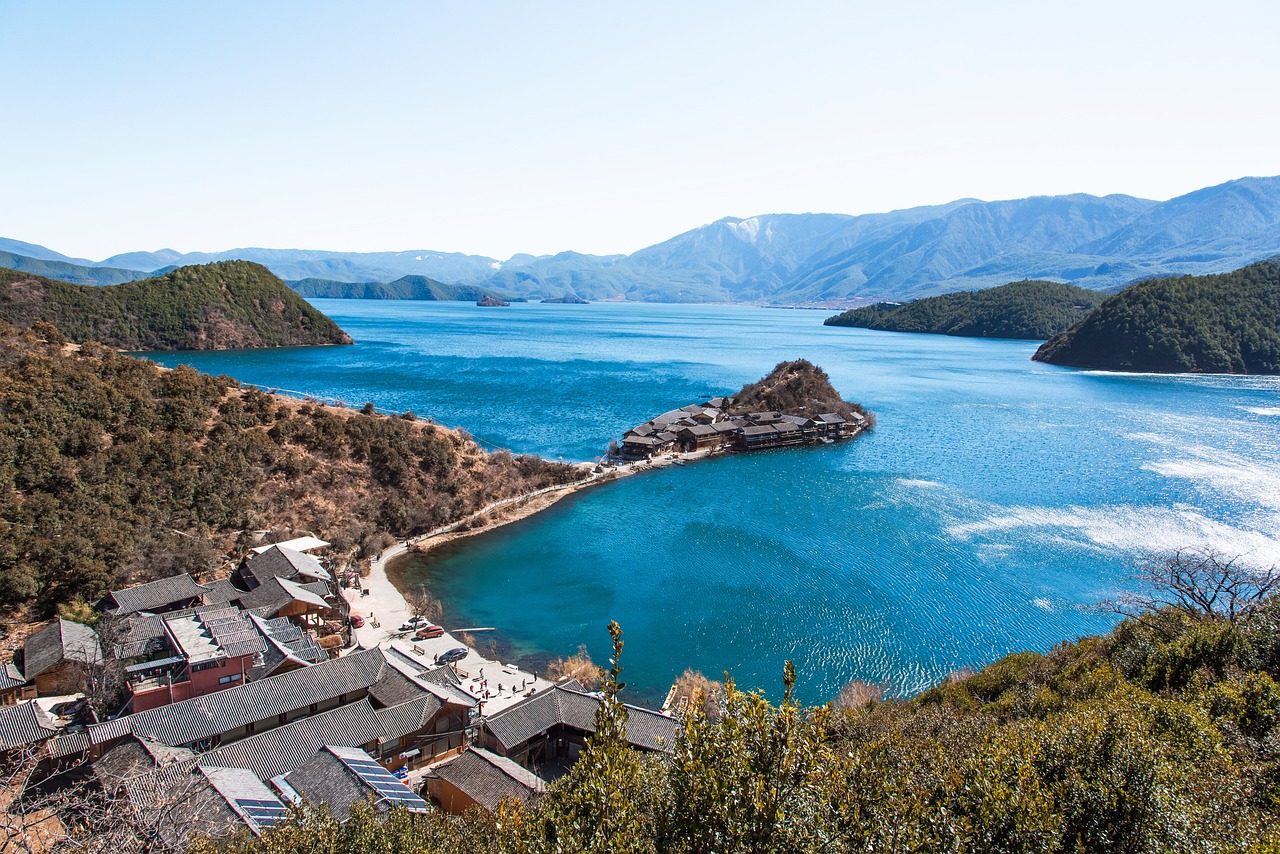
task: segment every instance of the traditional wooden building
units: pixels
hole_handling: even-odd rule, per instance
[[[44,696],[68,694],[86,691],[88,670],[102,663],[102,653],[96,633],[88,626],[59,618],[29,637],[23,645],[23,660],[18,668],[27,682],[34,682],[39,695]]]
[[[545,782],[538,776],[509,759],[473,745],[456,756],[432,766],[426,778],[427,792],[445,812],[458,816],[472,808],[479,807],[493,812],[504,801],[529,805],[545,792]]]

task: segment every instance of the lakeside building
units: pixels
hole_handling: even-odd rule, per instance
[[[866,428],[866,418],[856,411],[847,416],[828,412],[815,416],[793,415],[776,411],[751,413],[737,416],[724,415],[724,398],[716,398],[705,406],[693,405],[664,413],[625,432],[617,454],[625,461],[642,461],[673,452],[686,453],[700,451],[750,451],[831,442],[856,436]]]

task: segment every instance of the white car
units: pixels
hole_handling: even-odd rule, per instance
[[[412,631],[418,628],[430,625],[430,621],[425,617],[414,617],[404,623],[399,627],[399,631]]]

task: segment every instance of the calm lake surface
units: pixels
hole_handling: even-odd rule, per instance
[[[784,659],[795,660],[803,700],[825,702],[850,678],[886,683],[894,694],[916,692],[962,666],[980,666],[1014,650],[1047,650],[1058,641],[1107,630],[1114,619],[1089,607],[1125,588],[1134,559],[1145,552],[1206,544],[1265,564],[1280,561],[1280,386],[1275,378],[1169,377],[1077,371],[1031,363],[1036,343],[965,339],[822,327],[827,312],[713,306],[517,304],[500,310],[450,303],[315,300],[358,341],[357,346],[152,355],[164,365],[183,363],[253,384],[418,414],[466,429],[485,445],[573,461],[594,459],[627,428],[663,411],[736,389],[763,376],[780,360],[804,357],[825,368],[843,395],[876,411],[880,425],[870,436],[832,446],[728,456],[633,477],[569,497],[538,516],[461,542],[404,570],[444,599],[452,625],[495,626],[510,657],[568,654],[585,642],[598,663],[608,659],[606,623],[617,618],[626,633],[625,674],[634,698],[653,702],[687,665],[777,695]]]

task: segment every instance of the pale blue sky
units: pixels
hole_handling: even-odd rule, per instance
[[[71,2],[0,0],[0,82],[7,122],[0,144],[0,234],[90,259],[140,249],[217,250],[243,246],[348,250],[438,249],[506,257],[515,252],[628,252],[725,215],[817,211],[864,213],[972,197],[991,199],[1074,192],[1123,193],[1161,199],[1240,176],[1280,174],[1280,51],[1280,2],[909,2],[697,2],[591,3]]]

